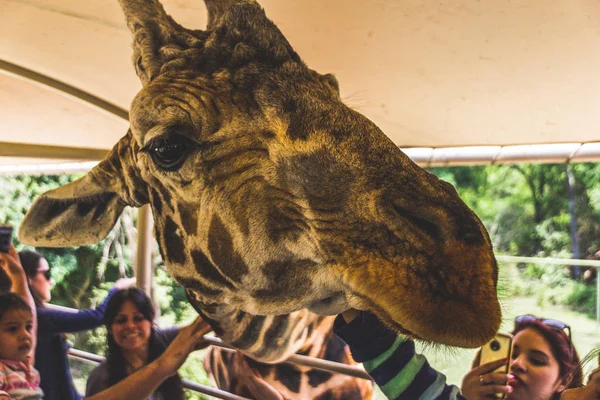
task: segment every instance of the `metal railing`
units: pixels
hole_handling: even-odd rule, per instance
[[[501,255],[495,255],[498,262],[517,263],[546,264],[572,266],[582,266],[591,267],[596,269],[596,330],[598,330],[600,326],[600,271],[598,270],[600,267],[600,260],[563,259],[561,258],[547,258],[525,257]]]
[[[316,358],[296,354],[291,356],[284,362],[296,364],[330,372],[344,374],[350,376],[368,380],[373,380],[363,368],[359,367]],[[184,388],[212,396],[217,398],[231,400],[251,400],[219,389],[183,379]],[[98,364],[106,359],[96,354],[95,354],[72,348],[68,352],[70,357],[88,363]],[[205,337],[210,345],[218,347],[228,351],[236,351],[233,347],[222,342],[219,338],[213,337]],[[65,312],[77,312],[78,310],[72,308],[49,304],[45,304],[48,308]]]
[[[236,395],[219,389],[204,385],[188,380],[182,379],[183,388],[190,390],[209,395],[217,398],[229,400],[253,400]],[[96,365],[104,361],[105,357],[100,356],[96,354],[83,351],[72,348],[68,350],[69,357],[89,364]]]
[[[335,373],[339,373],[363,379],[372,380],[365,370],[360,367],[348,365],[296,354],[288,358],[285,362],[300,365]],[[594,267],[597,271],[600,267],[600,261],[589,260],[525,257],[498,255],[495,257],[499,262],[543,264],[566,265]],[[183,379],[184,388],[212,396],[217,398],[231,400],[251,400],[219,389]],[[104,357],[72,348],[68,351],[70,357],[84,362],[96,364],[104,361]],[[213,337],[207,337],[206,340],[213,346],[219,347],[227,351],[236,351],[233,347],[222,342],[219,338]],[[597,300],[596,315],[597,325],[600,325],[600,279],[597,278]],[[78,312],[74,309],[50,304],[47,304],[48,308],[69,312]]]

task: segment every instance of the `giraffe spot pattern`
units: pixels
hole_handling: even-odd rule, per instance
[[[309,127],[305,120],[304,113],[295,99],[288,99],[284,101],[283,108],[283,112],[289,119],[289,124],[286,132],[287,136],[294,140],[307,140],[309,135]]]
[[[312,370],[307,373],[309,385],[313,387],[316,387],[322,384],[327,381],[332,377],[331,373],[315,369],[313,370]]]
[[[237,283],[241,283],[242,277],[248,273],[248,267],[234,248],[232,238],[219,217],[215,214],[211,220],[208,237],[208,249],[213,262],[220,268],[222,273],[233,282]]]
[[[233,289],[233,285],[223,276],[211,262],[202,251],[196,250],[191,252],[191,256],[196,270],[201,277],[209,281],[213,284],[217,286]]]
[[[221,290],[212,288],[207,286],[197,279],[193,278],[183,277],[177,279],[180,284],[186,288],[193,290],[195,292],[197,292],[207,296],[216,296],[222,294]]]
[[[231,343],[234,347],[242,350],[246,349],[250,347],[258,341],[259,336],[264,324],[266,317],[264,316],[251,316],[251,319],[239,337]]]
[[[276,379],[289,389],[292,393],[299,393],[301,376],[300,371],[295,367],[289,364],[281,364],[276,371]]]
[[[164,234],[164,249],[166,257],[165,261],[167,264],[171,262],[180,264],[184,264],[186,260],[186,252],[183,241],[177,232],[178,227],[170,216],[166,216],[163,232]]]
[[[258,298],[266,300],[282,300],[291,297],[303,295],[311,289],[312,283],[309,277],[313,268],[316,264],[313,260],[302,259],[301,260],[273,261],[266,263],[263,267],[263,271],[264,275],[270,277],[272,281],[276,283],[276,286],[266,289],[259,289],[253,294]]]
[[[319,150],[309,154],[296,155],[281,163],[277,169],[277,177],[278,185],[283,191],[296,194],[297,196],[308,200],[310,208],[322,211],[337,211],[345,208],[352,192],[351,187],[355,180],[355,175],[350,168],[334,159],[326,150]]]
[[[151,190],[151,203],[153,210],[153,215],[158,216],[162,215],[163,208],[162,203],[162,201],[159,194],[157,190]]]
[[[239,323],[242,321],[246,314],[244,311],[240,310],[237,313],[236,318],[236,322]]]
[[[276,343],[280,342],[282,338],[286,337],[285,334],[289,327],[289,315],[281,315],[279,316],[275,316],[271,322],[271,324],[266,331],[262,340],[266,343]],[[273,350],[270,346],[263,346],[262,348],[254,353],[256,357],[260,358],[265,357]]]
[[[275,138],[276,136],[275,132],[271,130],[264,130],[262,131],[261,131],[260,135],[263,139],[270,140]]]
[[[47,220],[53,220],[58,218],[62,214],[68,210],[68,207],[65,207],[65,203],[51,198],[48,198],[49,201],[42,203],[42,206],[46,205],[45,209],[40,212],[40,214],[44,215]]]
[[[82,200],[84,201],[78,201],[76,204],[76,212],[80,217],[84,217],[88,215],[94,208],[97,205],[87,199]]]
[[[245,359],[250,367],[257,370],[262,376],[267,376],[274,367],[274,365],[272,364],[263,363],[255,360],[249,357],[245,357]]]
[[[276,243],[283,238],[288,238],[293,241],[297,241],[305,229],[302,228],[307,227],[305,222],[302,220],[302,216],[297,214],[293,216],[289,215],[295,212],[292,210],[287,210],[287,213],[280,209],[281,206],[275,204],[267,209],[267,216],[266,223],[267,233],[271,241]]]
[[[210,325],[217,336],[222,336],[225,332],[221,326],[219,322],[207,316],[206,313],[214,313],[214,308],[210,305],[203,305],[198,301],[193,293],[186,289],[185,291],[187,299],[194,308],[202,318]]]
[[[188,235],[196,233],[198,226],[198,211],[189,205],[184,203],[180,202],[177,207],[178,211],[185,233]]]

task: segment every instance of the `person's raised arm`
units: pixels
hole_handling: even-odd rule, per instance
[[[199,317],[192,324],[180,329],[177,336],[160,357],[115,385],[105,390],[90,397],[86,397],[85,400],[119,400],[123,399],[138,400],[142,400],[148,398],[160,385],[164,380],[176,373],[192,351],[205,347],[207,343],[203,341],[203,336],[213,329]]]
[[[415,399],[419,398],[428,399],[449,400],[466,399],[460,393],[458,387],[446,384],[446,377],[430,366],[424,356],[415,352],[414,342],[409,338],[398,334],[381,322],[374,314],[365,311],[349,310],[337,316],[334,325],[334,333],[349,345],[353,358],[358,362],[362,362],[365,369],[372,377],[375,382],[389,399]]]
[[[11,292],[19,296],[28,304],[31,309],[33,325],[32,330],[33,342],[30,357],[30,364],[33,365],[34,360],[37,332],[37,318],[35,302],[29,290],[27,277],[20,261],[19,256],[15,248],[10,244],[9,253],[4,253],[0,252],[0,268],[2,268],[11,281]]]
[[[115,282],[113,287],[103,301],[95,308],[80,310],[73,312],[56,310],[49,308],[42,308],[38,310],[38,317],[40,333],[47,335],[54,333],[69,333],[82,331],[96,328],[102,325],[104,314],[107,304],[110,299],[118,290],[125,289],[135,284],[135,278],[122,278]]]

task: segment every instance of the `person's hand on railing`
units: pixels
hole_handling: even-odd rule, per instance
[[[170,376],[176,373],[191,352],[204,348],[209,344],[202,337],[213,329],[199,316],[194,322],[187,326],[180,329],[176,337],[167,348],[163,354],[157,360],[160,366],[165,369],[166,373]]]
[[[191,352],[207,346],[207,342],[202,337],[213,329],[209,325],[199,317],[193,323],[180,329],[178,334],[162,355],[152,362],[119,382],[115,385],[93,396],[85,398],[88,400],[120,400],[124,399],[135,400],[140,400],[148,398],[164,380],[176,373]]]
[[[114,288],[119,290],[126,289],[135,285],[136,281],[136,280],[135,276],[131,278],[122,278],[116,281],[113,286]]]

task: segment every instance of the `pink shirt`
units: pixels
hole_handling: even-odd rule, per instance
[[[37,370],[32,366],[28,366],[21,362],[0,359],[0,394],[3,390],[16,400],[37,400],[43,398],[43,392],[40,387],[40,376]]]

